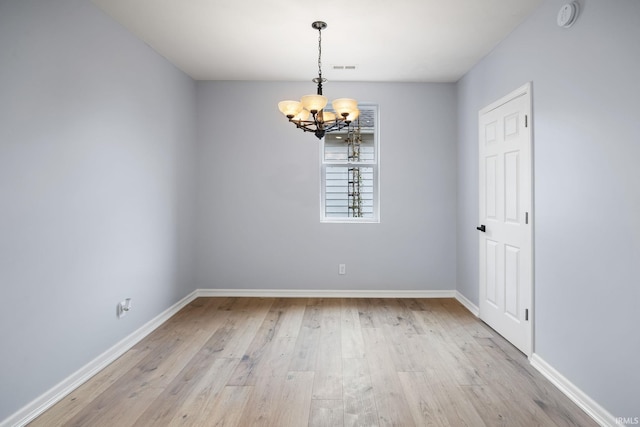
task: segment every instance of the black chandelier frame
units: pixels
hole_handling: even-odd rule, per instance
[[[350,125],[351,120],[347,120],[348,112],[341,115],[334,114],[335,118],[329,121],[324,121],[324,110],[309,110],[312,120],[308,120],[294,119],[294,115],[287,115],[289,122],[293,123],[297,128],[307,132],[313,132],[318,139],[322,139],[326,133],[337,131],[346,128]],[[327,29],[327,24],[322,21],[316,21],[311,24],[312,28],[318,30],[318,77],[311,80],[317,84],[317,95],[323,95],[323,84],[328,80],[322,77],[322,64],[321,60],[322,48],[322,30]]]

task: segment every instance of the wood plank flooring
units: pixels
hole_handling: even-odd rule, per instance
[[[529,365],[522,354],[453,299],[200,298],[196,299],[128,352],[32,422],[29,426],[275,426],[325,426],[329,427],[376,426],[574,426],[586,427],[598,425]]]

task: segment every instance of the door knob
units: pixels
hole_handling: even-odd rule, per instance
[[[486,228],[485,225],[480,225],[479,227],[475,227],[478,228],[476,229],[482,232],[486,232]]]

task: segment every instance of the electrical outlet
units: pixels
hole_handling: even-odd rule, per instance
[[[346,273],[346,264],[339,264],[339,275],[345,275]]]
[[[127,313],[127,312],[131,310],[131,298],[127,298],[119,303],[118,302],[117,309],[117,317],[120,318],[124,317]]]

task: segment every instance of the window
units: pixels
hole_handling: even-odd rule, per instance
[[[321,222],[379,222],[379,149],[377,118],[377,105],[359,105],[360,117],[350,125],[348,129],[327,134],[321,143]]]

